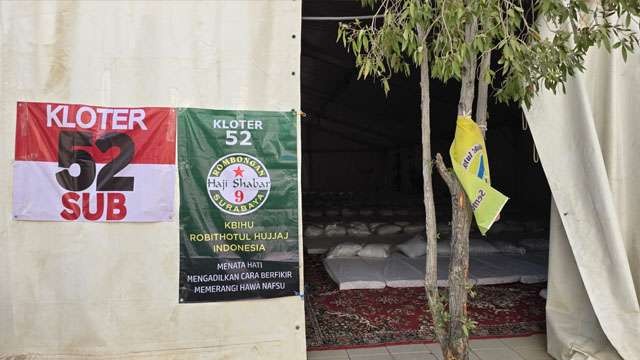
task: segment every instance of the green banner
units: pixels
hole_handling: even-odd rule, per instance
[[[178,110],[178,159],[180,190],[180,302],[222,301],[255,298],[269,298],[300,294],[299,285],[297,143],[296,115],[292,112],[234,111],[184,108]]]

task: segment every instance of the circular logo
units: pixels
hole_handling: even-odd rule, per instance
[[[207,179],[207,188],[210,199],[221,211],[233,215],[245,215],[253,212],[260,208],[267,200],[271,186],[271,180],[268,171],[261,161],[249,155],[241,153],[233,153],[225,156],[217,160],[209,171]]]

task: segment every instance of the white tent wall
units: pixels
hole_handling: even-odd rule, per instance
[[[190,304],[178,305],[178,270],[179,255],[176,187],[175,217],[172,222],[133,224],[29,222],[11,220],[12,183],[16,110],[16,101],[43,101],[114,106],[181,106],[225,109],[286,111],[300,108],[299,77],[301,1],[229,1],[196,2],[106,2],[0,2],[0,168],[0,285],[0,357],[4,354],[31,354],[45,358],[63,355],[76,358],[122,356],[129,358],[164,358],[249,359],[305,359],[304,304],[300,296],[267,300]]]
[[[547,310],[548,350],[556,359],[640,359],[640,224],[640,197],[638,155],[640,140],[640,123],[636,120],[640,112],[640,54],[630,55],[626,65],[618,52],[612,55],[603,50],[596,49],[589,52],[586,71],[569,81],[565,95],[555,95],[545,90],[535,101],[527,116],[554,199],[550,233],[551,241]]]

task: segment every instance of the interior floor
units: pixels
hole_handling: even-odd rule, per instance
[[[432,321],[426,305],[424,287],[388,287],[348,290],[341,290],[325,271],[322,262],[322,255],[308,255],[305,260],[305,308],[307,347],[311,350],[350,349],[364,346],[368,346],[433,342],[435,338],[430,325]],[[469,299],[467,308],[470,316],[477,324],[470,334],[471,338],[525,336],[545,332],[545,300],[538,295],[544,287],[545,283],[527,284],[513,282],[504,284],[475,286],[474,291],[477,295]],[[445,296],[446,288],[440,288],[441,294]]]
[[[546,351],[546,337],[542,334],[530,335],[532,336],[483,339],[470,340],[470,360],[554,360]],[[345,349],[310,351],[306,354],[309,360],[399,360],[443,360],[443,356],[438,343],[426,343],[424,344],[411,344]]]

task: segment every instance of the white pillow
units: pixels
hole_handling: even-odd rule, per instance
[[[369,224],[368,222],[369,229],[373,232],[375,232],[376,229],[381,226],[384,225],[389,224],[385,222],[370,222]]]
[[[542,289],[539,294],[542,298],[547,299],[547,289],[545,288],[546,289]]]
[[[327,224],[324,230],[325,235],[331,237],[338,236],[342,236],[346,235],[346,229],[344,226],[337,224],[329,224],[328,226]]]
[[[379,235],[390,235],[397,234],[402,232],[402,227],[398,225],[390,224],[386,225],[382,225],[376,228],[375,232]]]
[[[423,232],[425,231],[425,225],[423,224],[411,224],[403,227],[403,230],[405,233],[412,234]]]
[[[306,227],[304,231],[304,235],[308,237],[315,237],[323,235],[324,232],[322,228],[318,226],[314,225],[310,225]]]
[[[360,257],[379,258],[385,258],[389,256],[389,252],[391,245],[389,244],[373,243],[365,245],[362,249],[358,251],[357,255]]]
[[[371,235],[371,232],[370,232],[368,227],[365,223],[361,222],[352,222],[349,224],[349,228],[347,228],[347,233],[348,235],[357,236],[366,236]]]
[[[411,258],[415,258],[426,254],[426,248],[427,242],[420,236],[415,236],[410,239],[396,246],[396,248],[406,255]]]
[[[348,242],[346,242],[337,245],[328,252],[326,258],[347,257],[352,257],[357,256],[359,251],[362,249],[362,245]]]

